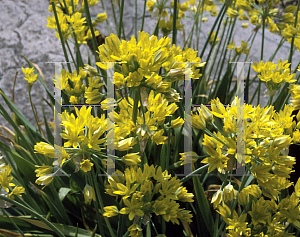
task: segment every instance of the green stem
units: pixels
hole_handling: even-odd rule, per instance
[[[174,0],[173,13],[173,24],[172,39],[172,45],[175,44],[176,44],[177,32],[176,24],[177,16],[177,4],[178,0]]]
[[[118,31],[118,37],[120,40],[121,36],[121,32],[123,23],[123,16],[124,4],[124,0],[122,0],[120,10],[119,26]]]
[[[4,208],[1,208],[2,212],[6,215],[15,228],[19,231],[22,236],[25,237],[24,233],[22,231],[10,217]]]
[[[106,20],[107,30],[108,28],[108,33],[110,36],[111,31],[110,30],[108,18]],[[101,4],[104,11],[105,13],[106,11],[105,6],[103,2],[103,0],[101,0]]]
[[[289,54],[288,63],[291,63],[292,63],[292,57],[293,53],[294,43],[295,36],[292,37],[292,38],[290,50]],[[298,17],[299,6],[300,4],[298,3],[300,3],[298,0],[297,3],[297,10],[295,12],[295,19],[294,26],[296,29]],[[291,64],[290,64],[290,68],[291,68]]]
[[[180,180],[181,183],[183,183],[187,181],[192,178],[195,174],[197,174],[201,173],[207,169],[208,169],[208,168],[210,164],[205,164],[205,165],[195,170]]]
[[[95,188],[96,194],[98,198],[97,199],[100,205],[101,211],[103,211],[104,206],[100,191],[99,192],[99,188],[96,187],[97,183],[97,177],[94,171],[94,169],[91,170],[93,178],[94,183],[93,181],[93,185]],[[115,234],[107,217],[104,217],[104,221],[105,219],[106,224],[111,236],[114,237],[115,237]]]
[[[32,102],[31,93],[30,94],[31,89],[28,90],[29,96],[29,98],[32,110],[37,124],[40,134],[42,134],[41,129],[37,116],[35,112],[34,107]]]
[[[135,0],[135,37],[137,40],[138,35],[137,37],[137,0]]]
[[[264,8],[264,12],[262,18],[262,35],[261,50],[261,61],[263,60],[263,56],[264,44],[265,28],[265,17],[266,11]],[[258,96],[257,105],[259,105],[260,99],[261,84],[261,80],[259,80],[258,92]]]
[[[67,47],[72,59],[75,66],[77,69],[77,63],[74,58],[71,50],[69,45],[67,41],[66,42]]]
[[[213,31],[217,24],[220,18],[223,19],[224,14],[226,13],[227,7],[225,3],[222,6],[222,7],[216,18],[209,34],[204,44],[201,52],[199,56],[201,58],[203,57],[204,53],[212,33],[213,33]],[[199,43],[198,41],[197,44]]]
[[[50,188],[55,202],[52,202],[56,204],[58,209],[60,209],[61,213],[60,213],[68,225],[72,224],[71,223],[71,222],[68,215],[67,216],[66,210],[63,205],[61,200],[60,200],[57,192],[54,186],[53,181],[49,186]],[[55,171],[58,172],[58,171],[59,170]]]
[[[196,38],[197,44],[196,49],[198,53],[199,51],[199,45],[200,35],[202,23],[203,10],[204,5],[204,1],[201,1],[201,5],[200,3],[197,9],[196,20]],[[201,10],[200,19],[200,27],[199,24],[199,17],[200,9],[203,9]]]
[[[99,229],[101,235],[104,236],[104,232],[102,227],[101,229],[101,221],[99,212],[96,210],[99,210],[99,208],[97,200],[92,203],[94,204],[96,211],[96,216],[98,225],[98,229]],[[91,172],[87,173],[86,177],[88,181],[88,182],[94,189],[95,190],[98,188],[94,186],[94,184],[93,180],[91,176]],[[97,195],[98,197],[98,192]]]
[[[215,70],[210,70],[209,69],[209,73],[208,78],[211,78],[211,75],[213,71],[214,71],[214,75],[213,82],[211,84],[209,91],[209,97],[207,98],[211,98],[212,88],[213,87],[217,72],[218,72],[221,61],[221,57],[223,56],[223,61],[225,58],[227,53],[226,46],[226,42],[228,38],[229,30],[227,30],[227,34],[224,41],[220,57],[219,58],[217,66]],[[223,42],[223,39],[225,35],[224,33],[226,29],[227,25],[228,19],[226,19],[223,30],[222,35],[220,41],[216,50],[216,52],[219,52],[219,50],[221,47],[221,42]],[[214,55],[212,62],[216,62],[216,59],[217,55],[215,52]],[[223,65],[222,63],[221,68]],[[225,52],[225,56],[224,54]],[[230,57],[229,58],[230,60]]]
[[[120,29],[119,28],[116,16],[115,9],[113,2],[114,1],[111,1],[111,5],[114,19],[116,29]]]
[[[53,3],[55,2],[51,2],[55,18],[57,24],[57,28],[61,42],[65,58],[68,63],[69,61],[69,60],[65,45],[61,30],[59,22],[57,13],[55,4]],[[68,69],[71,74],[72,72],[71,67],[69,62],[68,64],[67,62]]]
[[[49,221],[46,219],[41,215],[27,207],[17,202],[16,201],[2,195],[0,195],[0,200],[3,200],[8,202],[18,207],[26,212],[27,212],[32,215],[35,216],[47,225],[60,237],[65,237],[65,235],[56,227]]]
[[[92,40],[93,52],[96,52],[97,50],[97,42],[95,34],[93,25],[91,20],[91,16],[89,11],[88,2],[87,0],[84,0],[84,5],[86,16],[87,23],[89,28],[90,28],[92,36]],[[94,53],[96,63],[98,60],[97,55],[98,54]],[[99,70],[98,66],[97,69]]]
[[[138,111],[138,106],[140,89],[138,87],[135,91],[134,100],[133,112],[132,116],[132,120],[135,125],[136,123]],[[133,134],[132,135],[133,137]]]
[[[272,103],[274,95],[272,95],[272,97],[271,95],[268,102],[267,105],[268,106],[272,105]]]
[[[199,3],[196,14],[194,16],[194,22],[190,32],[185,43],[183,48],[185,48],[188,43],[188,47],[190,47],[193,33],[194,31],[195,25],[199,24],[198,23],[200,10],[200,7],[203,7],[203,5],[204,1],[201,5]],[[199,41],[198,37],[197,39],[197,43]],[[202,13],[203,13],[202,11],[201,15],[202,17]],[[196,33],[197,35],[197,30]],[[201,28],[201,25],[200,26]]]
[[[146,4],[147,0],[144,0],[143,16],[142,19],[141,31],[142,33],[144,27],[144,23],[146,8]]]

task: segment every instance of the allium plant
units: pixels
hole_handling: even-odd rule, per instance
[[[12,118],[0,103],[0,114],[12,125],[14,132],[1,125],[0,136],[10,144],[0,142],[2,157],[0,166],[1,210],[0,232],[8,235],[73,236],[300,236],[300,181],[293,183],[290,179],[297,158],[288,155],[291,144],[300,144],[300,103],[299,72],[291,67],[294,51],[299,49],[299,5],[278,6],[283,2],[266,0],[208,1],[198,1],[192,0],[184,2],[161,0],[144,1],[144,8],[140,31],[136,11],[134,36],[126,40],[123,26],[124,0],[111,1],[112,13],[100,12],[96,18],[91,18],[89,8],[99,4],[97,0],[50,0],[49,10],[54,16],[48,18],[48,27],[55,30],[55,35],[61,42],[66,61],[72,61],[53,80],[55,86],[61,90],[62,98],[61,113],[56,115],[55,122],[59,121],[60,133],[44,112],[43,122],[39,121],[30,92],[37,80],[44,86],[49,98],[45,99],[52,110],[57,101],[46,85],[37,65],[25,58],[29,66],[21,69],[28,84],[29,97],[36,122],[32,125],[0,88],[0,93],[13,114]],[[261,61],[251,65],[259,79],[259,85],[251,99],[249,94],[250,78],[247,72],[244,104],[236,94],[238,83],[231,90],[236,67],[226,61],[227,52],[231,61],[239,61],[242,55],[248,56],[255,37],[262,30]],[[235,45],[232,33],[236,25],[236,19],[248,21],[257,27],[249,39],[244,39],[239,47]],[[269,62],[264,60],[264,29],[283,37]],[[204,45],[199,45],[201,26],[208,20],[207,13],[216,18]],[[115,23],[114,33],[106,37],[95,28],[106,21],[110,33],[107,15],[111,14]],[[290,55],[286,55],[286,61],[271,62],[284,41],[291,43]],[[186,115],[185,91],[188,80],[192,81],[192,105],[199,105]],[[146,10],[157,20],[152,35],[144,31]],[[261,82],[266,84],[265,96],[270,98],[265,106],[260,103]],[[81,45],[88,45],[93,57],[85,60],[81,54]],[[186,37],[182,48],[176,44],[178,31],[182,31]],[[193,19],[191,30],[187,33],[184,24],[187,17]],[[192,142],[192,151],[186,150],[184,142],[189,138]],[[186,166],[192,167],[188,173],[181,174],[186,171]],[[255,97],[258,102],[256,106],[251,104]],[[112,82],[114,91],[107,89]],[[74,44],[75,54],[71,49],[70,44]],[[59,135],[63,145],[57,143]],[[241,26],[245,28],[249,24],[244,22]],[[239,140],[241,130],[244,138]],[[196,42],[195,50],[191,47]]]

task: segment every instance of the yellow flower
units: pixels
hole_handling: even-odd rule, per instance
[[[232,18],[236,18],[239,14],[237,10],[235,10],[230,7],[228,8],[226,14],[227,12],[228,17]]]
[[[171,121],[171,127],[173,128],[177,128],[181,127],[184,123],[184,120],[181,118],[180,117],[176,118],[176,119]]]
[[[127,199],[123,199],[124,204],[128,207],[125,207],[120,210],[120,214],[128,214],[129,220],[133,220],[133,219],[135,215],[140,216],[144,216],[144,212],[140,209],[142,207],[143,203],[143,202],[138,199],[136,193],[134,193],[132,198],[130,199],[132,200]]]
[[[199,156],[198,157],[197,153],[193,152],[187,152],[185,153],[179,153],[181,156],[180,160],[182,161],[181,165],[188,164],[187,162],[189,162],[185,160],[186,158],[186,157],[191,159],[189,160],[193,163],[194,163],[198,160]]]
[[[36,167],[40,167],[36,169],[35,172],[37,173],[36,176],[39,177],[43,176],[47,174],[51,174],[53,169],[53,167],[46,165],[43,164],[42,166],[37,166],[36,164]]]
[[[232,43],[230,40],[229,45],[228,44],[226,48],[231,50],[235,48],[235,42],[233,41]]]
[[[219,37],[216,37],[216,33],[214,30],[210,37],[209,42],[212,46],[214,46],[218,43],[219,39]],[[210,33],[209,31],[208,34]],[[215,39],[215,43],[214,41]]]
[[[153,11],[155,2],[157,1],[153,0],[150,0],[152,1],[147,1],[146,6],[147,4],[148,9],[147,9],[151,14]]]
[[[201,115],[199,111],[198,110],[197,114],[192,114],[192,127],[203,130],[205,127],[206,129],[206,124],[205,120]]]
[[[90,162],[90,160],[88,159],[83,160],[81,163],[80,161],[81,168],[80,166],[81,170],[83,170],[85,172],[91,171],[91,168],[94,164]]]
[[[130,232],[129,236],[136,237],[142,237],[142,228],[137,224],[132,224],[128,229],[129,233]]]
[[[143,75],[141,69],[137,70],[139,71],[135,71],[132,73],[130,72],[128,77],[125,78],[126,82],[127,80],[127,85],[128,87],[139,86],[141,82],[143,79]]]
[[[224,203],[223,204],[218,206],[218,210],[216,210],[223,218],[226,223],[228,224],[230,219],[231,213],[231,211],[229,207]]]
[[[126,155],[122,157],[122,161],[127,165],[136,165],[141,162],[141,160],[139,154],[138,156],[139,152],[135,153],[131,153],[127,154]]]
[[[101,23],[105,21],[107,18],[107,14],[105,13],[101,13],[97,15],[96,21],[97,23]]]
[[[249,193],[244,189],[242,190],[238,193],[238,203],[243,206],[247,205],[249,201]]]
[[[212,172],[213,170],[217,168],[220,173],[222,169],[227,168],[227,161],[230,159],[224,155],[222,155],[220,147],[216,147],[218,148],[216,150],[206,149],[207,153],[211,156],[206,158],[201,161],[203,163],[208,163],[210,164],[208,170],[208,172]]]
[[[295,27],[288,25],[284,28],[284,29],[281,34],[282,34],[283,37],[288,39],[294,37],[297,33],[297,29]]]
[[[291,84],[293,85],[289,85],[291,86],[289,87],[292,99],[291,100],[292,105],[296,107],[293,108],[296,110],[300,109],[300,85]]]
[[[192,193],[188,193],[186,188],[184,187],[179,187],[177,191],[176,190],[177,194],[178,200],[184,202],[194,202],[193,198],[194,196],[194,194]]]
[[[39,185],[43,185],[47,186],[48,185],[52,182],[53,178],[53,174],[47,174],[45,175],[40,177],[34,182],[37,183]]]
[[[11,191],[13,192],[9,193],[9,198],[14,199],[14,197],[15,195],[20,196],[22,196],[22,192],[23,194],[25,190],[25,188],[21,187],[16,187]]]
[[[92,6],[91,7],[96,5],[98,2],[98,0],[87,0],[88,4],[88,6]],[[86,1],[82,1],[82,7],[84,7],[84,2]]]
[[[42,164],[44,165],[40,166],[36,165],[35,167],[39,167],[34,171],[36,172],[36,176],[39,177],[35,182],[36,183],[39,185],[43,185],[47,186],[48,185],[52,182],[54,174],[53,172],[52,174],[53,168],[53,167],[46,165]]]
[[[12,169],[8,164],[7,166],[1,165],[0,168],[0,185],[6,192],[10,192],[9,191],[8,187],[12,187],[16,185],[12,183],[10,183],[13,179],[13,178],[10,174],[12,170]]]
[[[115,72],[114,75],[114,83],[119,89],[120,87],[125,85],[125,82],[124,75],[117,72]]]
[[[191,0],[189,1],[190,5],[195,5],[196,4],[196,0]]]
[[[128,150],[133,148],[133,147],[137,142],[137,140],[135,138],[131,137],[130,138],[124,139],[121,141],[119,141],[116,147],[117,150],[124,151]]]
[[[34,68],[23,68],[22,66],[22,70],[25,75],[25,80],[28,82],[29,86],[32,86],[35,81],[37,80],[38,76],[36,73],[34,76]]]
[[[67,21],[67,16],[60,10],[61,11],[57,11],[57,14],[58,20],[61,30],[63,38],[64,39],[68,39],[70,35],[71,32],[69,23]],[[49,24],[45,25],[52,29],[56,29],[57,31],[57,23],[54,15],[52,18],[49,15],[47,20]],[[60,39],[59,33],[58,32],[55,34],[58,39]]]
[[[299,129],[296,129],[293,133],[293,143],[300,143],[300,133]]]
[[[93,200],[94,201],[96,201],[95,192],[92,186],[89,186],[87,183],[86,186],[85,186],[83,191],[85,202],[85,203],[89,203]]]
[[[168,138],[169,137],[163,136],[162,135],[164,132],[164,130],[162,129],[158,131],[151,137],[152,141],[153,141],[158,145],[164,144],[165,142]]]
[[[236,198],[235,193],[235,191],[232,185],[230,183],[223,188],[224,200],[226,202],[231,201],[231,200]]]
[[[119,211],[117,207],[115,206],[108,206],[104,207],[104,209],[105,213],[103,215],[107,217],[111,217],[115,216],[119,214]]]
[[[78,12],[77,12],[75,13],[71,16],[66,16],[67,21],[71,24],[70,25],[76,34],[77,34],[82,31],[83,31],[85,27],[84,26],[85,22],[86,24],[85,18],[86,17],[82,18],[82,14]]]
[[[189,1],[187,1],[181,4],[179,4],[179,8],[181,11],[185,11],[189,10]]]
[[[37,143],[34,147],[35,153],[39,153],[47,156],[51,158],[54,158],[54,153],[55,151],[53,146],[47,143],[44,142],[41,142]]]
[[[252,210],[248,212],[251,215],[253,224],[256,226],[260,224],[267,224],[267,220],[271,217],[271,213],[269,212],[267,212],[267,204],[263,197],[262,197],[255,203],[254,199],[252,202]]]
[[[223,200],[223,192],[220,188],[218,191],[213,194],[211,202],[213,205],[215,209],[216,209]]]

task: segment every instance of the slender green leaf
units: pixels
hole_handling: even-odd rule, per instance
[[[193,184],[195,192],[196,200],[200,210],[200,214],[201,214],[207,227],[211,237],[212,236],[214,235],[214,231],[212,227],[214,226],[214,221],[210,208],[208,201],[205,195],[204,190],[200,181],[199,182],[199,177],[193,176]]]

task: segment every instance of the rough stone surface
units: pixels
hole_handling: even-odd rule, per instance
[[[47,22],[46,17],[53,14],[48,12],[49,1],[43,0],[22,0],[16,1],[4,0],[0,0],[1,7],[0,22],[0,87],[6,94],[11,99],[14,77],[18,71],[15,89],[15,103],[32,123],[36,123],[29,103],[27,90],[21,67],[27,67],[27,64],[22,54],[40,67],[45,77],[48,86],[53,92],[53,85],[52,80],[54,72],[54,65],[46,62],[64,60],[63,52],[59,41],[55,35],[55,30],[46,27]],[[124,18],[124,26],[126,34],[126,40],[135,34],[135,1],[125,1]],[[264,61],[268,60],[280,41],[280,37],[273,34],[266,30],[264,54]],[[38,82],[34,84],[31,92],[33,101],[38,111],[40,119],[42,120],[42,111],[40,103],[40,97],[48,98],[41,84]],[[238,47],[242,40],[247,40],[251,34],[254,27],[250,25],[248,29],[237,27],[234,33],[234,39]],[[260,62],[261,40],[261,30],[260,30],[253,45],[250,55],[249,60],[256,62]],[[201,50],[213,23],[215,18],[208,16],[209,21],[202,24],[199,46],[199,50]],[[109,25],[112,33],[116,33],[115,25],[113,17],[111,1],[105,1],[105,8],[109,18]],[[152,18],[151,14],[146,11],[146,16],[144,30],[151,33],[158,18]],[[279,59],[286,60],[290,47],[289,43],[285,43],[278,52],[274,60],[275,63]],[[143,10],[143,0],[138,0],[138,24],[137,29],[141,29],[141,21]],[[92,18],[104,11],[100,1],[91,11]],[[192,20],[185,18],[186,37],[192,26]],[[106,27],[106,23],[102,23],[98,29],[108,36],[109,33]],[[293,58],[293,69],[300,60],[300,55],[298,51]],[[53,115],[49,107],[44,103],[47,116],[51,121]],[[182,48],[183,44],[183,35],[180,31],[178,34],[178,43]],[[86,47],[82,46],[81,50],[84,56],[84,60],[88,59]],[[10,127],[1,116],[0,124]],[[257,81],[251,88],[250,94],[252,94],[257,86]],[[6,108],[5,104],[1,96],[0,103]],[[208,53],[206,51],[202,60],[205,61]],[[119,18],[119,12],[116,8],[117,22]],[[238,21],[237,25],[241,25],[241,21]],[[191,47],[196,48],[195,43]]]

